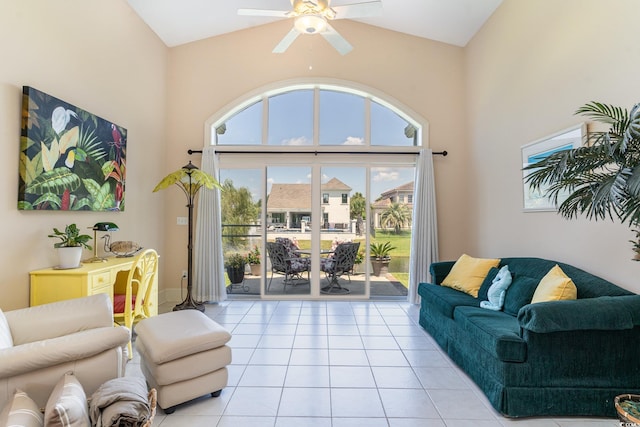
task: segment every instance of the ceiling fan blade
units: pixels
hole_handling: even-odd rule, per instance
[[[371,1],[340,6],[333,6],[332,9],[334,10],[336,15],[334,19],[347,19],[377,16],[381,14],[382,10],[382,1],[378,0],[376,1]]]
[[[344,55],[350,52],[353,48],[346,39],[343,38],[331,25],[327,24],[326,30],[320,33],[340,54]]]
[[[285,36],[273,50],[272,53],[284,53],[293,42],[300,34],[295,28],[291,28],[293,29],[288,33]]]
[[[257,9],[238,9],[237,14],[243,16],[261,16],[274,17],[285,18],[289,17],[290,11],[269,10]]]

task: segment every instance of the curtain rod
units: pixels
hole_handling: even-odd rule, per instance
[[[232,154],[283,154],[283,153],[290,154],[312,154],[316,155],[321,154],[391,154],[420,154],[416,152],[366,152],[344,151],[320,151],[322,152],[314,151],[288,151],[284,152],[280,151],[265,151],[267,152],[259,151],[244,150],[242,151],[230,151],[224,150],[221,154],[229,153]],[[446,150],[432,153],[434,155],[438,155],[447,156],[448,152]],[[202,153],[202,150],[194,150],[190,149],[187,151],[189,155],[200,153]]]

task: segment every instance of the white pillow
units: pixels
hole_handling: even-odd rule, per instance
[[[66,374],[58,381],[47,402],[44,415],[45,425],[48,427],[86,427],[91,426],[88,413],[88,405],[86,395],[82,386],[72,372]]]
[[[6,318],[4,314],[0,308],[0,349],[8,348],[13,347],[13,342],[11,332]]]
[[[5,426],[38,427],[43,427],[43,416],[36,403],[24,392],[17,389],[12,399],[7,402],[5,407],[0,416],[0,425]]]

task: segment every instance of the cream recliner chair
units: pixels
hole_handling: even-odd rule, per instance
[[[66,372],[73,371],[85,390],[88,397],[103,383],[110,379],[123,376],[127,359],[126,350],[130,337],[130,330],[121,326],[114,326],[111,299],[105,294],[97,295],[4,312],[13,340],[13,347],[0,349],[0,408],[4,407],[17,388],[25,391],[39,406],[44,407],[51,392],[58,381]]]

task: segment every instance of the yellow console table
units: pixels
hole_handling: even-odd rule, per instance
[[[112,257],[105,262],[89,263],[83,263],[79,268],[69,269],[46,268],[30,272],[30,305],[32,306],[103,293],[108,294],[113,302],[114,288],[118,282],[126,283],[126,278],[135,258],[131,257],[122,258]],[[156,276],[151,297],[151,316],[157,315],[158,299],[158,285]]]

